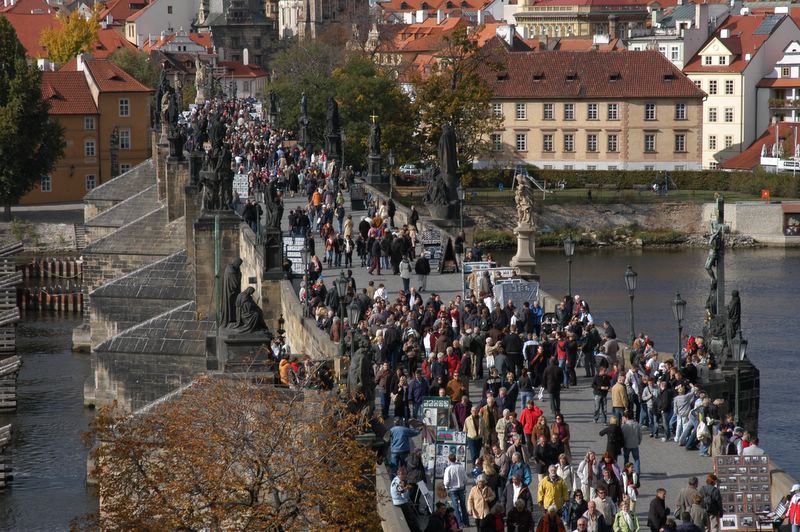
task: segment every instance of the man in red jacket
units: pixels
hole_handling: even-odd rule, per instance
[[[532,449],[532,447],[535,443],[532,439],[532,431],[538,420],[543,414],[542,410],[538,407],[534,405],[534,401],[532,399],[527,401],[526,408],[523,409],[519,417],[519,421],[522,425],[526,443],[529,448],[529,453]]]

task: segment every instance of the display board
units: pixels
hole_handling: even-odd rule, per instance
[[[290,260],[292,265],[292,273],[299,275],[303,275],[305,272],[305,265],[303,262],[303,251],[306,245],[306,241],[305,237],[289,236],[283,236],[283,247],[284,257]]]
[[[723,514],[720,527],[724,530],[749,530],[762,528],[765,516],[772,511],[771,490],[770,461],[767,455],[753,456],[723,455],[714,458],[715,473],[718,478],[718,487],[722,496]]]
[[[539,293],[539,283],[536,281],[527,281],[520,279],[504,279],[496,282],[494,288],[495,299],[504,309],[509,298],[513,301],[515,308],[519,309],[523,308],[524,302],[529,302],[532,307],[533,302],[538,301]]]
[[[238,194],[239,198],[242,200],[249,199],[249,183],[247,174],[236,174],[233,179],[233,191]]]

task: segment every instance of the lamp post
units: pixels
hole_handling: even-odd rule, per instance
[[[305,289],[303,301],[303,316],[308,318],[308,302],[310,287],[310,282],[308,262],[308,250],[304,243],[302,253],[302,258],[304,265],[304,274],[303,281]]]
[[[345,166],[345,152],[344,148],[345,138],[345,132],[344,128],[340,128],[340,136],[341,158],[341,162],[340,160],[342,172],[344,170]]]
[[[624,274],[625,285],[630,299],[630,346],[632,349],[635,338],[634,315],[634,300],[637,281],[637,273],[633,271],[630,265],[628,265]]]
[[[352,361],[354,355],[355,337],[357,329],[357,326],[360,315],[361,309],[354,298],[347,310],[349,325],[351,333],[351,342],[350,356]]]
[[[569,234],[563,241],[563,245],[566,258],[567,256],[568,274],[568,295],[572,296],[571,283],[571,272],[572,258],[574,254],[575,250],[576,243]]]
[[[678,338],[677,361],[678,368],[682,367],[682,350],[681,346],[682,340],[682,323],[685,315],[686,301],[682,299],[679,293],[676,293],[676,297],[672,302],[672,306],[673,314],[677,322],[678,328]]]
[[[463,208],[465,197],[465,190],[460,182],[457,188],[457,193],[459,201],[459,207],[460,229],[459,237],[461,238],[460,258],[461,280],[460,292],[463,298],[465,280],[464,263],[466,240],[464,233],[463,216]]]
[[[731,356],[735,358],[736,363],[735,370],[735,420],[736,424],[740,424],[740,413],[739,409],[740,403],[740,363],[746,359],[748,345],[748,341],[742,337],[741,329],[736,337],[731,340]]]
[[[393,176],[392,169],[394,165],[395,161],[393,150],[390,147],[388,154],[388,162],[389,166],[388,177],[390,186],[389,197],[392,200],[393,190]]]
[[[340,311],[339,315],[342,321],[345,317],[344,304],[344,300],[347,293],[347,285],[348,281],[344,271],[342,270],[338,279],[334,282],[337,292],[339,300]]]

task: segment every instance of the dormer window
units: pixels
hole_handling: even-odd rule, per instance
[[[573,72],[566,74],[566,81],[569,82],[576,81],[577,79],[577,73]]]
[[[533,80],[536,81],[540,81],[544,80],[545,77],[543,72],[538,72],[533,74]]]
[[[404,1],[400,3],[400,9],[404,10],[409,8],[408,4]]]
[[[423,10],[428,10],[429,8],[429,6],[427,2],[423,2],[420,7]]]
[[[610,73],[609,80],[612,82],[619,81],[621,78],[621,74],[619,73],[620,72]]]
[[[727,65],[727,56],[719,56],[719,65]]]
[[[713,57],[711,56],[705,56],[704,59],[704,65],[712,65],[713,63]]]
[[[507,72],[506,71],[502,71],[497,73],[497,80],[500,81],[505,81],[509,79],[509,76]]]
[[[663,75],[663,80],[666,81],[674,81],[676,78],[674,74],[675,73],[668,73]]]

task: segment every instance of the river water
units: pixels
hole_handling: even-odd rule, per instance
[[[784,470],[796,479],[800,479],[800,443],[797,426],[800,416],[798,345],[800,341],[800,323],[796,306],[800,298],[800,249],[733,249],[726,252],[726,292],[729,299],[731,290],[739,289],[742,305],[742,335],[749,340],[748,356],[760,370],[760,402],[759,425],[761,445]],[[628,264],[639,274],[634,303],[636,332],[644,332],[654,339],[657,350],[675,352],[677,347],[677,325],[670,306],[677,290],[687,303],[683,332],[701,334],[705,300],[708,294],[709,279],[704,269],[707,251],[703,249],[686,250],[605,250],[576,252],[572,266],[572,293],[580,294],[587,301],[596,320],[610,320],[621,338],[629,338],[629,300],[624,281],[623,274]],[[536,256],[543,289],[555,296],[567,292],[567,267],[563,252],[539,250]],[[497,259],[507,264],[505,257],[499,255]]]
[[[0,424],[14,423],[13,462],[14,481],[11,488],[0,494],[0,530],[65,530],[73,518],[96,510],[97,501],[93,494],[85,488],[86,449],[79,439],[91,420],[92,411],[83,407],[83,384],[91,369],[88,355],[71,353],[71,331],[79,322],[55,317],[26,318],[18,327],[18,343],[24,362],[19,381],[17,414],[0,416]],[[800,440],[797,436],[799,367],[796,346],[800,340],[796,304],[800,299],[800,250],[760,249],[756,250],[729,250],[726,256],[727,293],[736,288],[741,293],[743,334],[749,341],[749,355],[761,372],[760,436],[763,445],[778,464],[794,477],[800,479]],[[629,302],[622,275],[628,263],[639,274],[635,302],[636,330],[649,333],[660,351],[675,351],[677,344],[677,328],[670,306],[677,290],[687,302],[685,332],[699,333],[709,282],[703,267],[707,251],[701,250],[608,250],[577,252],[573,262],[573,291],[588,300],[596,320],[610,319],[621,338],[629,335]],[[567,270],[563,253],[539,250],[537,258],[543,288],[554,295],[567,292]],[[506,264],[509,257],[496,253],[497,258]]]

